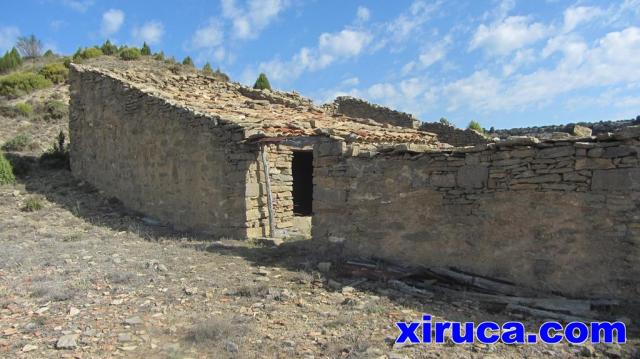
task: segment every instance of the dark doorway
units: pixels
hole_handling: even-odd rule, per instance
[[[292,168],[293,184],[293,196],[294,214],[300,216],[310,216],[312,213],[313,187],[313,152],[309,151],[294,151],[293,154]]]

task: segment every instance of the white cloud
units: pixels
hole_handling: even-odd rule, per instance
[[[359,78],[357,77],[353,77],[343,80],[340,84],[340,86],[349,87],[358,85],[360,82]]]
[[[610,32],[596,41],[592,47],[577,40],[566,42],[559,48],[563,56],[553,69],[540,69],[528,74],[514,76],[511,80],[503,79],[493,76],[486,70],[476,72],[470,76],[447,85],[444,89],[450,101],[450,107],[454,109],[465,105],[476,110],[488,112],[502,110],[519,109],[532,105],[543,105],[551,102],[560,95],[579,90],[625,85],[640,82],[640,72],[636,70],[640,67],[640,28],[631,26],[621,31]],[[633,98],[628,101],[633,103]]]
[[[571,7],[567,8],[564,12],[564,20],[563,31],[568,32],[572,31],[578,26],[584,23],[588,22],[604,13],[604,11],[598,7],[580,6],[575,7]]]
[[[78,12],[84,13],[85,12],[94,4],[94,0],[63,0],[63,4],[68,7]]]
[[[289,6],[289,1],[285,0],[249,0],[245,7],[238,7],[235,0],[222,0],[223,16],[232,22],[233,29],[232,36],[241,39],[249,39],[256,38],[262,30],[268,26],[281,12]]]
[[[368,8],[363,6],[359,6],[357,9],[357,21],[361,22],[365,22],[369,20],[370,18],[370,11]]]
[[[538,22],[532,23],[530,18],[525,16],[511,16],[490,25],[480,24],[473,37],[469,46],[470,51],[480,48],[483,48],[488,54],[495,55],[505,55],[510,53],[515,50],[525,47],[536,42],[545,37],[549,34],[551,29],[543,24]]]
[[[288,61],[284,62],[278,59],[259,64],[259,70],[269,73],[269,77],[275,80],[283,80],[295,78],[299,76],[306,71],[315,71],[323,69],[336,62],[355,57],[362,53],[366,46],[370,44],[372,40],[372,35],[365,31],[349,29],[345,29],[336,33],[324,33],[319,36],[317,47],[312,48],[304,47]]]
[[[0,27],[0,49],[3,53],[15,45],[18,36],[20,36],[20,32],[18,28],[14,26],[9,26],[5,27]]]
[[[106,37],[115,33],[118,32],[124,22],[125,16],[124,12],[121,10],[115,9],[111,9],[103,13],[102,17],[101,34]]]
[[[218,46],[222,43],[223,39],[223,35],[222,25],[216,20],[212,19],[204,26],[199,28],[194,34],[192,40],[192,44],[196,49],[201,48],[213,48]]]
[[[386,25],[386,31],[388,34],[388,39],[383,40],[383,43],[388,41],[397,42],[401,42],[414,35],[419,28],[430,19],[432,15],[440,6],[440,0],[433,3],[427,3],[424,1],[418,0],[413,2],[409,9],[387,24]]]
[[[132,32],[134,39],[139,42],[146,42],[149,44],[156,44],[160,42],[164,34],[164,26],[161,22],[157,21],[150,21],[145,23],[140,27],[135,27]]]
[[[511,61],[503,65],[503,76],[510,76],[523,66],[534,63],[537,59],[537,53],[532,49],[521,49],[516,52]]]

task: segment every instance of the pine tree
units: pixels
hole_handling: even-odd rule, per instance
[[[117,46],[112,44],[109,40],[105,40],[107,41],[102,45],[101,49],[104,55],[115,55],[118,51],[118,50]]]
[[[190,66],[194,66],[193,62],[191,58],[192,57],[186,56],[188,57],[185,57],[182,63],[184,65]]]
[[[267,77],[264,73],[261,73],[258,77],[255,83],[253,88],[262,90],[266,89],[271,90],[271,87],[269,81]]]
[[[209,62],[208,62],[203,66],[202,71],[202,73],[207,76],[213,76],[214,74],[213,70]]]
[[[3,72],[8,72],[14,69],[22,64],[22,58],[14,46],[11,51],[7,51],[4,56],[0,57],[0,72],[5,73]]]
[[[151,54],[151,50],[149,46],[145,41],[141,49],[141,54],[144,56],[150,56]]]

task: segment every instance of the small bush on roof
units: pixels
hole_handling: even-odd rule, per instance
[[[258,77],[255,83],[253,88],[262,90],[266,89],[271,90],[271,87],[269,81],[267,77],[264,73],[261,73]]]

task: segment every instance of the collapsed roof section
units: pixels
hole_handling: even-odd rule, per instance
[[[123,61],[107,58],[100,58],[74,65],[78,71],[91,71],[123,82],[148,94],[161,98],[174,105],[179,106],[215,119],[222,125],[235,124],[243,128],[245,142],[269,138],[280,138],[322,136],[327,136],[348,142],[368,144],[389,144],[408,143],[439,147],[436,135],[426,132],[379,123],[373,120],[353,118],[338,114],[331,114],[296,93],[288,93],[275,91],[255,90],[236,83],[220,81],[179,65],[173,65],[149,59],[134,61]]]

